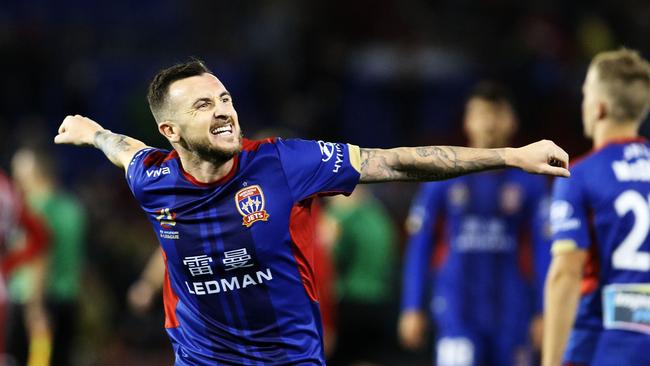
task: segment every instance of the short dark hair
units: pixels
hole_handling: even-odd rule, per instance
[[[512,95],[508,88],[502,84],[491,80],[486,80],[478,83],[471,91],[467,99],[468,102],[473,99],[481,99],[493,103],[503,103],[513,105],[512,99],[513,101]]]
[[[169,86],[175,81],[194,76],[199,76],[206,73],[213,74],[202,61],[197,59],[193,59],[187,62],[177,64],[162,70],[155,75],[148,88],[147,98],[150,108],[155,119],[160,123],[160,112],[166,103]]]

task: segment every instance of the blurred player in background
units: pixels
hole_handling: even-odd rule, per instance
[[[165,265],[163,257],[159,250],[155,250],[150,256],[144,269],[139,277],[129,288],[127,296],[127,300],[130,308],[137,313],[142,313],[150,311],[155,295],[159,292],[163,285],[165,269]]]
[[[28,299],[36,281],[34,271],[43,271],[45,278],[44,293],[52,339],[51,364],[64,366],[71,365],[71,355],[77,321],[77,302],[81,289],[81,274],[83,270],[83,244],[85,228],[85,216],[80,204],[74,197],[62,191],[59,187],[56,175],[57,168],[50,154],[33,147],[24,147],[16,152],[12,161],[12,175],[18,186],[23,192],[27,203],[32,211],[43,219],[50,234],[50,244],[41,268],[37,269],[32,266],[24,266],[11,277],[9,288],[9,296],[20,304]],[[13,333],[18,338],[22,332],[15,328]],[[14,327],[20,328],[22,324],[14,321]]]
[[[396,249],[396,235],[394,225],[385,208],[372,194],[366,186],[358,186],[350,197],[338,196],[328,199],[327,216],[332,224],[330,232],[334,234],[332,252],[336,266],[336,284],[338,345],[335,354],[330,363],[334,365],[387,364],[395,351],[395,312],[392,306],[393,302]]]
[[[49,328],[44,304],[42,283],[43,277],[41,272],[37,286],[33,288],[28,298],[20,306],[12,302],[7,310],[8,293],[6,286],[6,281],[21,265],[29,263],[38,266],[44,261],[43,253],[48,243],[47,233],[44,224],[29,212],[21,196],[6,176],[0,170],[0,363],[24,365],[28,362],[29,345],[26,339],[29,332],[30,338],[49,337]],[[24,331],[24,337],[16,338],[12,331],[13,324],[27,322],[28,331]]]
[[[411,236],[408,244],[404,265],[402,313],[400,317],[399,332],[402,344],[409,349],[419,348],[424,344],[430,310],[436,326],[436,364],[440,366],[506,365],[527,365],[530,361],[530,345],[529,330],[541,331],[542,286],[535,286],[533,270],[546,271],[547,263],[532,261],[535,220],[546,193],[545,177],[528,175],[518,170],[504,170],[456,178],[448,181],[424,184],[415,199],[407,224]],[[470,146],[480,148],[498,148],[508,145],[517,129],[516,117],[507,90],[494,82],[478,83],[466,102],[464,126]],[[539,340],[541,336],[537,335],[532,337]]]
[[[116,165],[126,171],[127,182],[155,229],[162,247],[167,269],[163,289],[167,319],[165,325],[176,355],[176,365],[212,365],[220,362],[234,364],[259,363],[300,363],[323,364],[322,330],[314,281],[313,248],[314,225],[311,215],[312,197],[325,194],[350,193],[358,183],[443,179],[478,171],[514,166],[530,172],[567,176],[568,155],[551,141],[542,141],[519,148],[485,149],[440,146],[386,149],[367,149],[347,144],[318,141],[271,139],[252,141],[243,139],[231,96],[221,82],[198,60],[161,70],[150,85],[148,100],[159,129],[175,149],[170,151],[149,147],[135,139],[108,131],[92,120],[81,116],[69,116],[64,119],[54,142],[98,147]]]
[[[554,238],[552,249],[553,257],[547,280],[545,303],[546,308],[543,361],[545,366],[572,365],[650,365],[650,181],[650,144],[638,135],[639,126],[647,116],[650,105],[650,65],[637,52],[623,49],[599,54],[592,61],[583,85],[582,117],[585,135],[593,141],[594,150],[572,168],[572,179],[555,181],[551,216]]]

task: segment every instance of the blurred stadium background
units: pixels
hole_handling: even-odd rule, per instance
[[[157,244],[154,234],[130,193],[120,171],[111,166],[98,151],[55,146],[50,142],[65,114],[84,114],[112,130],[137,137],[150,145],[168,146],[158,134],[146,103],[146,88],[152,76],[161,68],[193,56],[203,59],[230,89],[246,136],[253,136],[267,129],[286,130],[299,137],[349,142],[368,147],[385,147],[424,144],[465,144],[460,124],[465,95],[476,82],[484,78],[497,79],[513,89],[520,122],[518,144],[551,137],[574,157],[589,150],[589,142],[583,138],[580,117],[581,86],[588,62],[596,52],[625,46],[639,50],[647,58],[650,54],[650,2],[645,0],[589,1],[446,0],[442,1],[338,0],[311,2],[294,0],[204,1],[141,0],[135,1],[63,1],[5,0],[0,3],[0,126],[0,166],[8,172],[12,153],[24,143],[40,143],[56,158],[63,185],[81,199],[89,216],[76,359],[80,365],[169,365],[172,353],[164,331],[161,300],[148,315],[134,315],[128,308],[125,295]],[[371,187],[387,207],[397,227],[401,227],[416,184],[392,184]]]

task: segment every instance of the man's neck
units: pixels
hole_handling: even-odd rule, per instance
[[[207,161],[201,158],[195,153],[187,151],[181,148],[177,150],[183,169],[198,181],[202,183],[210,183],[215,182],[224,177],[231,171],[234,163],[234,158],[230,158],[229,160],[223,162],[215,161]]]
[[[612,142],[625,139],[632,139],[638,137],[638,130],[639,124],[633,121],[627,122],[621,122],[611,121],[600,121],[594,130],[593,141],[593,145],[595,149],[599,148]]]

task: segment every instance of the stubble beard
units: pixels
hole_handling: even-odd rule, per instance
[[[198,139],[194,141],[186,138],[181,139],[180,143],[183,148],[196,155],[201,160],[210,162],[216,165],[224,164],[242,151],[243,132],[240,132],[238,145],[234,148],[226,149],[214,146],[210,142],[207,138]]]

